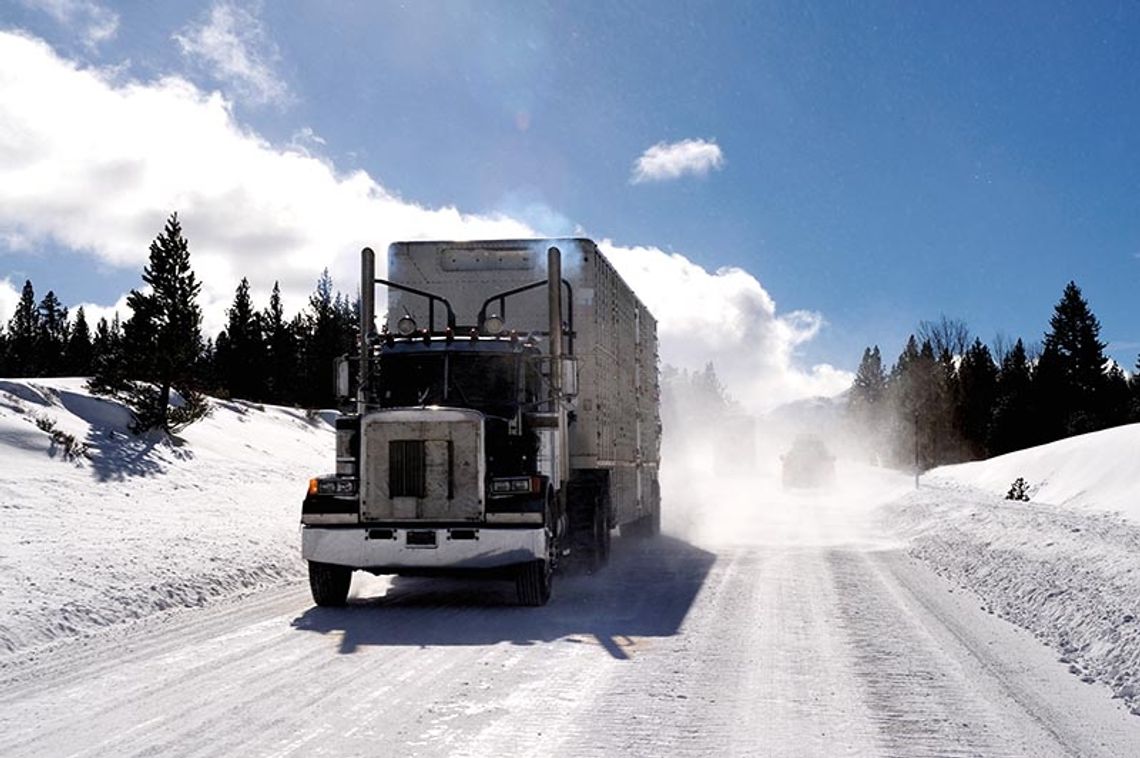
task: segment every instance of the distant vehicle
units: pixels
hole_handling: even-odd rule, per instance
[[[835,457],[819,437],[812,435],[800,435],[794,441],[789,451],[782,456],[782,482],[785,487],[804,488],[812,488],[832,484],[835,479]]]

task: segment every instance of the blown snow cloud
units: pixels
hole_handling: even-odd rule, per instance
[[[711,361],[732,395],[750,411],[764,411],[782,403],[807,397],[836,395],[850,386],[854,376],[825,363],[803,369],[796,360],[796,348],[814,338],[825,323],[821,313],[800,310],[779,314],[775,302],[754,276],[740,268],[723,268],[712,273],[677,253],[668,253],[653,247],[621,247],[607,240],[598,243],[621,274],[657,318],[662,362],[696,371]]]
[[[395,239],[528,237],[561,232],[545,228],[542,218],[466,214],[453,207],[429,208],[404,200],[362,171],[343,172],[316,154],[320,141],[274,146],[236,121],[230,103],[219,93],[205,93],[180,77],[122,83],[103,72],[60,58],[44,41],[0,31],[0,205],[0,249],[39,249],[49,242],[90,256],[94,264],[142,270],[150,243],[171,211],[178,210],[201,281],[206,333],[217,333],[241,276],[248,276],[257,302],[264,303],[275,280],[280,282],[287,310],[301,309],[321,270],[327,266],[342,290],[356,286],[359,248],[367,243],[380,251]],[[656,314],[661,328],[663,361],[696,369],[711,359],[735,396],[753,406],[845,389],[851,377],[826,365],[803,370],[796,365],[795,348],[814,337],[823,322],[818,314],[798,311],[782,314],[754,276],[736,268],[709,272],[680,255],[649,248],[605,245],[615,264]],[[22,282],[0,280],[0,319],[7,320]],[[114,304],[85,304],[91,324]],[[51,282],[36,282],[37,292],[51,289]]]
[[[686,175],[706,176],[710,171],[721,169],[725,163],[722,149],[714,142],[701,139],[687,139],[672,143],[659,143],[647,149],[635,162],[630,181],[634,184],[657,181],[666,181],[676,179]]]

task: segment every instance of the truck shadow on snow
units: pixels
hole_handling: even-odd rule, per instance
[[[595,575],[557,575],[552,600],[542,608],[517,607],[511,582],[447,579],[396,578],[383,596],[353,597],[346,608],[311,608],[291,622],[294,630],[336,635],[340,653],[354,653],[364,646],[487,645],[507,642],[524,646],[557,640],[599,645],[615,658],[626,659],[637,638],[675,636],[715,561],[715,555],[673,537],[661,536],[653,540],[615,539],[609,565]]]

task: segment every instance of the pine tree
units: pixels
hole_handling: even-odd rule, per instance
[[[34,289],[30,280],[26,280],[16,309],[9,321],[8,328],[8,358],[12,377],[32,377],[40,375],[38,344],[40,329],[40,315],[35,303]]]
[[[127,388],[127,368],[123,354],[123,334],[117,311],[109,325],[105,317],[98,322],[92,344],[92,359],[91,378],[88,382],[88,387],[97,394],[114,394]]]
[[[68,310],[62,305],[53,291],[49,291],[38,306],[40,327],[37,339],[38,363],[41,376],[58,376],[65,372],[64,359],[69,336],[68,318]]]
[[[1130,407],[1131,393],[1128,379],[1123,370],[1114,362],[1110,361],[1110,365],[1105,374],[1105,383],[1102,399],[1100,403],[1101,427],[1112,427],[1127,423],[1130,415]]]
[[[267,356],[267,397],[269,401],[278,404],[286,404],[295,402],[295,376],[298,364],[297,339],[290,323],[285,318],[280,292],[279,282],[275,281],[268,308],[262,315]]]
[[[90,331],[85,316],[84,308],[80,305],[77,309],[74,322],[70,330],[70,334],[65,353],[65,366],[69,375],[78,376],[89,376],[92,370],[93,350]]]
[[[997,396],[998,368],[994,363],[989,348],[976,339],[963,357],[957,371],[958,383],[956,418],[958,429],[966,445],[969,457],[975,459],[988,456],[988,445],[989,429]]]
[[[1131,397],[1130,410],[1128,420],[1133,423],[1140,422],[1140,357],[1139,355],[1130,381]]]
[[[254,311],[250,297],[248,280],[244,277],[235,292],[234,302],[227,312],[227,326],[215,344],[215,364],[218,369],[218,379],[230,397],[238,397],[250,400],[264,400],[266,392],[266,357],[259,314]]]
[[[214,340],[207,338],[203,342],[203,347],[199,357],[196,374],[200,387],[209,394],[213,394],[220,397],[227,397],[218,370],[216,344]]]
[[[148,384],[133,384],[132,390],[137,420],[134,428],[139,431],[155,428],[174,432],[205,414],[205,402],[197,390],[196,371],[202,350],[201,313],[196,301],[200,286],[190,266],[188,243],[183,235],[176,213],[166,223],[164,230],[152,243],[149,250],[149,261],[142,276],[148,290],[131,290],[126,301],[133,313],[124,328],[124,360],[129,377]],[[183,402],[176,408],[169,407],[172,389],[180,394]]]
[[[886,388],[886,376],[883,366],[879,347],[876,345],[872,348],[865,348],[863,355],[856,373],[851,397],[854,402],[868,406],[875,406],[881,402]]]
[[[309,299],[308,311],[304,316],[302,348],[302,383],[301,402],[308,407],[329,407],[335,404],[334,362],[337,357],[353,352],[356,341],[356,321],[350,301],[339,293],[334,294],[331,278],[326,268],[318,281],[316,289]]]
[[[14,376],[9,366],[8,357],[8,339],[4,326],[0,323],[0,378]]]
[[[996,397],[990,426],[988,447],[991,455],[998,455],[1031,446],[1041,437],[1036,427],[1037,415],[1034,411],[1032,374],[1026,349],[1022,340],[1018,340],[1002,361],[998,376]]]
[[[1036,386],[1040,407],[1046,415],[1043,441],[1050,441],[1064,436],[1092,431],[1103,427],[1108,403],[1107,357],[1104,352],[1105,344],[1099,340],[1100,324],[1074,282],[1069,282],[1053,314],[1036,374]]]
[[[917,416],[920,404],[917,394],[915,376],[915,368],[920,358],[918,343],[914,335],[911,335],[895,363],[891,369],[887,385],[887,396],[890,410],[891,430],[890,438],[895,442],[894,457],[897,463],[904,466],[915,460],[915,455]]]
[[[859,430],[869,438],[868,451],[874,459],[880,445],[880,438],[884,430],[886,405],[887,377],[883,367],[880,349],[876,344],[873,348],[865,348],[853,384],[848,402],[848,412]]]
[[[954,420],[955,397],[959,394],[957,385],[958,379],[953,355],[946,351],[936,354],[930,341],[924,341],[920,350],[919,377],[925,386],[922,395],[922,404],[919,409],[920,432],[922,436],[919,449],[924,451],[926,468],[961,460],[963,456],[961,439],[956,430]]]
[[[892,371],[888,386],[896,446],[896,458],[901,465],[910,465],[917,456],[919,469],[924,470],[945,460],[951,447],[945,442],[952,432],[952,409],[943,366],[935,356],[933,347],[929,341],[924,341],[920,347],[912,334]]]

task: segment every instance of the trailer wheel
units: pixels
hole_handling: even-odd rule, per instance
[[[661,529],[661,511],[662,507],[659,481],[657,477],[653,476],[650,489],[653,506],[652,515],[649,528],[650,536],[653,537],[660,535]]]
[[[571,534],[571,560],[576,569],[592,573],[602,568],[608,562],[610,543],[610,511],[607,481],[600,477],[583,477],[571,481],[568,493],[568,509]]]
[[[535,560],[520,566],[515,577],[516,589],[518,601],[521,605],[534,607],[543,606],[549,601],[551,595],[552,581],[551,563],[547,560]]]
[[[595,545],[593,559],[593,570],[597,570],[607,565],[609,560],[612,534],[608,520],[608,508],[605,507],[606,499],[600,498],[599,506],[595,511]]]
[[[658,536],[661,530],[661,509],[659,485],[655,477],[652,481],[649,496],[651,507],[650,511],[636,520],[622,525],[621,530],[622,536],[638,539],[646,539]]]
[[[309,579],[311,592],[313,600],[318,606],[327,607],[337,607],[345,605],[351,583],[352,569],[348,567],[309,561]]]
[[[660,534],[660,523],[661,517],[660,508],[656,507],[649,513],[634,521],[621,525],[621,534],[623,538],[642,539],[650,539]]]

